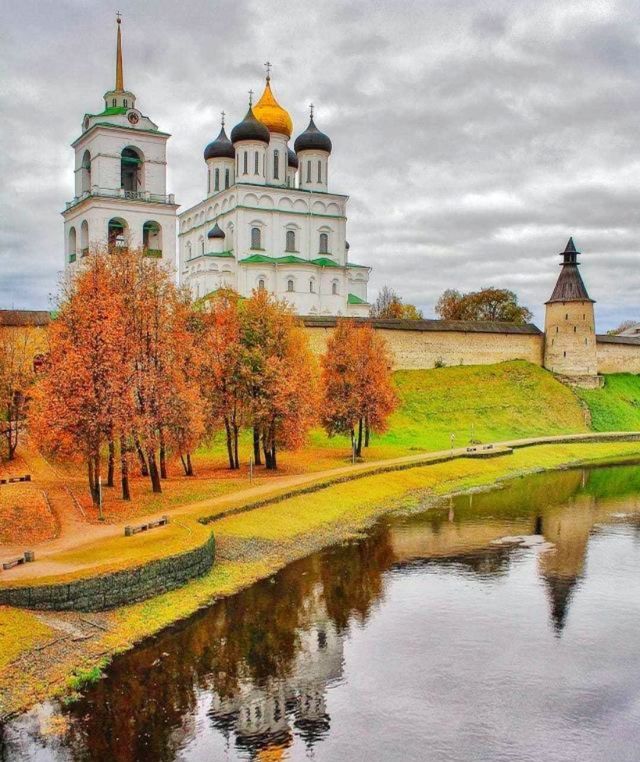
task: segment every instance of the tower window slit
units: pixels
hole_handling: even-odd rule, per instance
[[[245,175],[248,174],[248,152],[244,150],[243,163],[243,172]]]
[[[318,160],[317,165],[317,173],[318,183],[322,183],[322,164],[321,160]]]
[[[217,191],[219,190],[220,172],[219,168],[215,168],[214,183],[214,190]]]
[[[259,156],[258,151],[254,152],[254,170],[255,174],[259,174]]]
[[[311,175],[311,161],[308,161],[307,164],[307,182],[312,182]]]
[[[273,158],[274,165],[273,169],[273,173],[274,179],[279,179],[279,151],[274,149]]]

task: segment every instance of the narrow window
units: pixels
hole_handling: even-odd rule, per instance
[[[265,289],[265,283],[264,279],[260,279],[258,283],[258,287],[261,291]]]
[[[210,193],[211,191],[211,171],[212,170],[208,169],[207,178],[207,192]]]
[[[574,333],[578,332],[577,331],[577,326],[574,326]]]
[[[115,109],[116,105],[116,100],[114,97],[112,100],[112,105]]]
[[[261,249],[261,230],[257,227],[253,227],[251,230],[251,249]]]
[[[219,190],[220,172],[219,168],[215,168],[214,183],[214,190],[217,191]]]
[[[291,279],[289,279],[287,283],[287,291],[289,292],[293,292],[294,290],[294,281]]]
[[[318,160],[317,165],[318,184],[322,182],[322,164],[321,160]]]
[[[556,327],[556,333],[560,332],[559,331],[559,327],[557,325]]]
[[[295,244],[295,232],[291,230],[286,232],[286,251],[292,252],[296,251]]]
[[[259,156],[258,151],[254,152],[254,172],[255,174],[259,174]]]
[[[308,161],[307,164],[307,182],[311,183],[311,161]]]
[[[245,175],[248,174],[248,152],[244,150],[244,158],[243,160],[244,164],[243,168],[243,172]]]
[[[278,150],[274,150],[273,157],[274,166],[273,173],[274,179],[279,179],[279,152]]]
[[[338,293],[338,284],[335,282],[333,282],[332,287],[332,293],[333,295],[337,295]]]
[[[589,345],[588,344],[588,340],[585,336],[584,343],[585,341],[585,346]]]
[[[202,256],[204,256],[205,250],[205,248],[204,239],[201,239],[200,244],[200,252]]]
[[[321,233],[319,239],[319,253],[328,253],[328,233]]]
[[[566,354],[567,354],[565,350],[563,353],[563,357],[566,358]]]
[[[230,171],[227,167],[225,170],[225,189],[230,187]]]
[[[314,293],[314,281],[310,279],[309,286],[310,293]]]
[[[565,320],[568,320],[568,316],[569,317],[568,313],[566,313],[565,318]]]
[[[127,108],[128,108],[128,103],[127,99],[124,99],[123,102],[124,107]]]

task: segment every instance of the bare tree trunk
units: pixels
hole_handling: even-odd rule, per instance
[[[115,458],[115,445],[112,439],[108,443],[108,469],[107,482],[106,486],[110,487],[114,487]]]
[[[363,419],[360,417],[358,427],[358,432],[356,446],[356,456],[361,457],[362,450],[363,432]]]
[[[190,455],[190,452],[187,452],[186,457],[187,467],[187,471],[186,475],[189,476],[194,476],[194,472]]]
[[[229,463],[229,468],[234,471],[236,467],[235,462],[233,446],[233,440],[232,436],[231,425],[227,416],[225,416],[224,419],[226,438],[227,451],[228,455]]]
[[[120,437],[120,454],[121,476],[122,499],[128,501],[131,499],[129,482],[128,463],[127,455],[128,451],[124,437]]]
[[[258,426],[253,426],[253,443],[254,465],[262,465],[260,446],[260,432]]]
[[[155,451],[150,449],[147,453],[147,460],[149,468],[149,474],[152,486],[152,491],[155,493],[161,493],[162,491],[161,482],[156,459]]]
[[[369,447],[370,439],[370,431],[369,420],[367,416],[365,419],[365,434],[364,447],[367,448]]]
[[[162,430],[160,432],[160,447],[159,451],[160,467],[160,475],[161,479],[167,479],[166,452],[164,437]]]
[[[240,468],[238,447],[239,433],[238,426],[234,424],[233,427],[233,439],[234,461],[234,466],[236,470]]]
[[[145,477],[149,477],[149,472],[147,462],[139,440],[137,437],[135,440],[135,446],[138,457],[140,464],[141,472],[141,476]]]

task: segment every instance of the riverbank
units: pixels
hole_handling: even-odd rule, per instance
[[[218,549],[217,564],[210,573],[182,588],[135,605],[100,614],[42,614],[5,608],[0,615],[0,716],[7,716],[47,697],[68,693],[99,674],[96,666],[223,596],[231,595],[290,563],[322,548],[346,540],[364,530],[386,512],[425,505],[434,500],[459,491],[486,487],[498,481],[534,472],[608,460],[623,461],[640,457],[638,442],[571,442],[521,448],[510,455],[489,460],[457,460],[416,466],[410,469],[371,475],[321,488],[309,494],[299,494],[244,512],[222,517],[214,524]]]

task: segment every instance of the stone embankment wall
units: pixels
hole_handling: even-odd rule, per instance
[[[65,584],[57,584],[13,587],[0,587],[0,604],[32,609],[49,610],[100,611],[144,600],[179,587],[209,571],[214,563],[215,551],[215,541],[213,533],[205,544],[181,554],[151,561],[144,565],[90,578],[76,580]]]
[[[632,338],[613,336],[597,336],[597,345],[598,372],[602,374],[627,372],[628,373],[640,374],[640,340]]]

